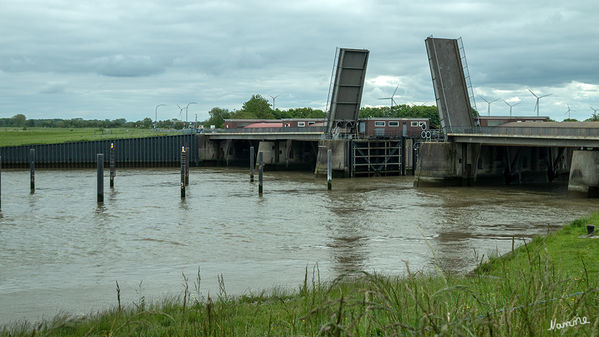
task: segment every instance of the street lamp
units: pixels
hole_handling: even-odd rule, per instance
[[[191,102],[187,104],[186,109],[186,126],[188,126],[188,109],[189,105],[194,104],[199,104],[196,102]]]
[[[165,104],[159,104],[155,106],[155,129],[157,126],[157,121],[158,123],[157,117],[157,113],[158,107],[167,105]]]

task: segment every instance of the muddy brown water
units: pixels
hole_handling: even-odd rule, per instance
[[[438,269],[459,273],[471,270],[483,255],[510,251],[513,236],[524,239],[553,230],[577,217],[587,215],[597,208],[596,200],[568,196],[565,185],[545,187],[475,187],[413,188],[412,177],[335,179],[332,191],[327,191],[325,179],[314,177],[311,173],[265,172],[264,196],[258,198],[257,183],[250,183],[247,170],[192,168],[186,200],[180,200],[178,168],[167,169],[121,169],[117,173],[115,190],[111,190],[105,180],[105,204],[99,208],[96,202],[96,170],[37,170],[36,175],[37,192],[29,195],[29,171],[2,171],[2,211],[0,217],[0,324],[21,319],[35,320],[50,318],[59,313],[83,314],[116,306],[115,281],[119,281],[123,305],[130,305],[144,296],[147,300],[183,294],[183,273],[189,278],[190,290],[199,267],[202,279],[200,287],[201,295],[218,294],[217,276],[222,274],[228,294],[255,292],[275,287],[296,288],[303,282],[305,268],[317,265],[323,280],[363,270],[396,275],[406,274],[405,260],[412,270],[432,271]]]

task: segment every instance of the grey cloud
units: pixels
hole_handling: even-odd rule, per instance
[[[42,94],[60,94],[65,93],[67,88],[66,84],[62,83],[49,83],[42,87],[42,88],[39,92]]]
[[[0,69],[15,91],[27,91],[33,83],[68,83],[71,90],[65,90],[61,100],[51,100],[50,92],[61,93],[61,86],[41,85],[36,91],[45,95],[27,97],[28,111],[35,111],[37,102],[47,112],[66,113],[77,111],[137,119],[143,118],[158,103],[200,102],[193,111],[209,110],[213,106],[237,108],[254,93],[281,95],[276,106],[286,107],[310,105],[321,108],[325,104],[335,47],[367,48],[372,52],[366,77],[391,76],[406,78],[406,88],[400,88],[401,100],[417,102],[430,102],[434,100],[424,40],[430,34],[440,37],[463,37],[474,86],[486,91],[494,89],[561,86],[574,80],[592,84],[599,84],[599,62],[595,56],[599,46],[599,27],[594,23],[599,6],[595,1],[574,0],[549,6],[538,0],[524,1],[478,2],[378,0],[365,2],[356,0],[318,1],[309,0],[276,2],[264,0],[242,1],[159,1],[127,2],[108,0],[100,2],[26,2],[8,0],[0,14],[0,36]],[[382,104],[378,99],[386,87],[368,88],[364,90],[363,103],[370,105]],[[0,84],[0,96],[9,98],[0,102],[0,115],[10,107],[18,106]],[[121,111],[130,111],[130,115],[123,116]]]
[[[166,68],[166,63],[149,56],[125,55],[119,54],[95,59],[91,62],[96,68],[98,73],[105,76],[122,77],[140,77],[158,74],[164,72]]]

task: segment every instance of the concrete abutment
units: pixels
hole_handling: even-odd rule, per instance
[[[599,151],[590,151],[578,150],[573,152],[572,156],[572,160],[569,178],[568,191],[573,192],[582,193],[592,197],[599,197]]]

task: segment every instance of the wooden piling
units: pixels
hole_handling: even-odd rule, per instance
[[[250,148],[250,182],[254,182],[254,171],[255,167],[254,158],[255,154],[254,153],[254,148],[252,145]]]
[[[115,154],[114,143],[111,143],[110,148],[110,160],[109,158],[110,164],[109,162],[110,170],[110,188],[114,188],[114,181],[116,173],[115,160]]]
[[[181,174],[180,187],[181,199],[185,199],[186,195],[185,180],[185,171],[186,151],[184,145],[181,149],[181,156],[180,160]]]
[[[186,144],[185,149],[185,154],[186,152],[185,159],[186,157],[185,164],[185,185],[188,186],[189,184],[189,169],[190,165],[189,152],[189,148]]]
[[[331,163],[332,157],[332,151],[333,150],[329,149],[327,151],[327,189],[330,190],[332,189],[332,161]]]
[[[259,164],[259,195],[262,195],[263,193],[263,152],[259,152],[258,158]]]
[[[103,203],[104,201],[104,186],[103,182],[104,168],[104,156],[102,153],[98,153],[100,154],[97,154],[97,202],[99,203]]]
[[[32,195],[35,191],[35,149],[30,149],[30,192]]]

